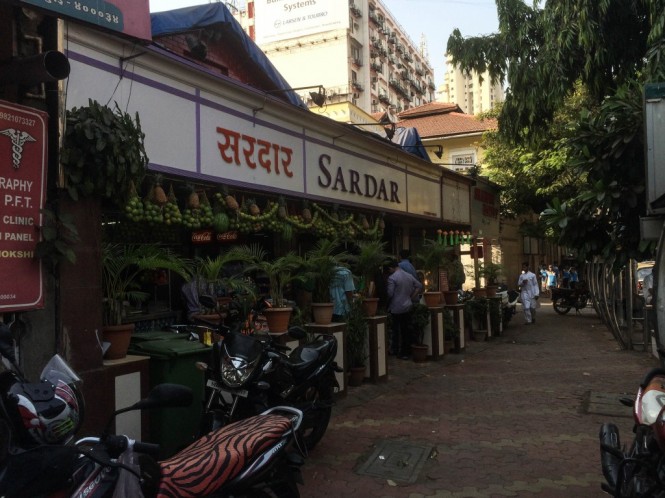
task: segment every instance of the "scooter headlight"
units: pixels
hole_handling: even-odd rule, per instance
[[[252,362],[249,362],[243,358],[237,357],[233,357],[224,355],[221,360],[221,377],[224,384],[232,388],[237,388],[246,383],[254,371],[258,363],[258,359]]]

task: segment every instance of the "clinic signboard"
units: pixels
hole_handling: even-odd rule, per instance
[[[50,11],[62,17],[74,19],[135,38],[146,40],[152,40],[149,6],[149,0],[20,0],[20,4],[27,4]]]
[[[255,20],[255,40],[258,45],[271,43],[333,30],[347,29],[349,22],[349,2],[337,0],[254,0]]]
[[[45,201],[47,169],[47,134],[48,114],[40,111],[0,100],[0,313],[43,307],[43,288],[41,262],[35,256],[36,246],[40,239],[41,213]]]

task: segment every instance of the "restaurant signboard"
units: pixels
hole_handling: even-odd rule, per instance
[[[63,17],[75,19],[136,38],[146,40],[152,40],[149,6],[149,0],[21,0],[20,3],[27,4],[51,11]]]
[[[42,223],[41,209],[44,207],[47,169],[47,134],[48,114],[40,111],[0,100],[0,312],[16,311],[43,307],[43,289],[41,261],[35,257],[36,246],[40,239],[40,227]]]

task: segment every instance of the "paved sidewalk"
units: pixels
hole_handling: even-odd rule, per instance
[[[598,430],[603,422],[612,420],[620,427],[624,442],[629,442],[632,431],[631,410],[615,402],[622,394],[633,395],[642,376],[658,362],[648,353],[621,350],[591,308],[563,316],[555,314],[548,299],[544,299],[535,325],[524,325],[521,313],[517,314],[502,335],[484,342],[468,342],[465,354],[449,355],[442,361],[421,364],[390,358],[388,382],[351,388],[347,396],[338,402],[326,436],[310,454],[303,469],[304,484],[301,488],[302,497],[476,497],[533,497],[558,498],[607,496],[599,489],[602,476],[599,460]],[[359,473],[366,470],[371,459],[371,471],[395,468],[415,476],[415,482]],[[426,456],[419,471],[414,465],[417,448],[425,448]]]

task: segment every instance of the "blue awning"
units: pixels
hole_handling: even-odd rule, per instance
[[[234,42],[234,51],[240,49],[241,53],[236,55],[244,56],[258,68],[270,81],[274,83],[275,89],[290,89],[291,85],[286,81],[261,50],[245,32],[223,3],[213,3],[151,14],[152,37],[156,37],[190,32],[200,29],[213,27],[222,31],[225,37]],[[297,106],[307,109],[307,106],[295,91],[283,92],[289,102]]]
[[[409,152],[429,162],[432,162],[424,146],[416,128],[412,127],[397,127],[394,135],[392,139],[393,142],[401,146],[404,151]]]

